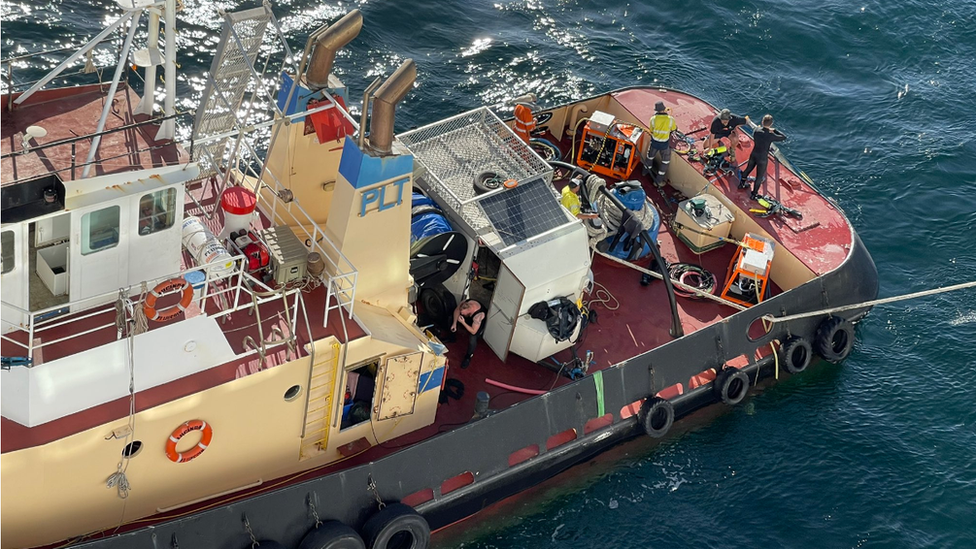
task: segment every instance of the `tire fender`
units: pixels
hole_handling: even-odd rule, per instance
[[[354,529],[338,521],[329,520],[308,532],[302,540],[297,549],[367,549],[364,541]]]
[[[653,397],[645,400],[638,414],[638,420],[645,433],[652,438],[661,438],[665,436],[673,424],[675,417],[675,411],[671,402],[665,399],[658,397]]]
[[[386,549],[393,547],[408,549],[428,549],[430,542],[430,529],[426,520],[411,507],[402,503],[390,503],[369,518],[364,525],[362,531],[368,549]]]
[[[845,359],[852,350],[854,342],[854,329],[852,323],[844,318],[835,316],[825,319],[817,329],[815,340],[817,353],[827,361],[835,364]]]
[[[750,385],[748,377],[746,373],[736,368],[724,368],[718,373],[714,382],[714,390],[718,398],[724,403],[730,406],[736,405],[743,400],[747,393]]]
[[[785,342],[781,347],[779,353],[779,361],[789,374],[797,374],[805,370],[809,365],[811,361],[813,352],[810,342],[801,337],[792,337]]]

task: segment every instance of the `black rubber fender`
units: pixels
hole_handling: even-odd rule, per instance
[[[426,520],[411,507],[402,503],[390,503],[369,518],[364,525],[362,529],[363,536],[369,549],[428,549],[430,542],[430,529]]]
[[[845,359],[852,350],[854,342],[854,328],[852,323],[844,318],[835,316],[825,319],[818,327],[815,338],[816,351],[823,359],[835,364]]]
[[[809,365],[811,361],[813,353],[811,343],[804,338],[795,336],[787,340],[780,349],[779,356],[780,363],[786,371],[792,374],[797,374],[805,370]]]
[[[365,542],[353,528],[338,521],[329,520],[308,532],[302,540],[297,549],[366,549]]]
[[[665,399],[658,397],[652,397],[644,401],[638,414],[638,420],[645,433],[652,438],[662,438],[667,434],[673,423],[675,418],[675,411],[671,402]]]
[[[257,540],[257,549],[287,549],[284,545],[272,540]],[[245,547],[249,549],[252,547],[252,544],[249,544]]]
[[[742,401],[746,395],[750,385],[748,375],[744,372],[736,368],[724,368],[718,372],[713,386],[717,397],[724,403],[731,406],[735,405]]]

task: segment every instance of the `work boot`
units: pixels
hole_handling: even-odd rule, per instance
[[[759,195],[755,192],[751,192],[750,197],[750,199],[754,201],[758,201]]]

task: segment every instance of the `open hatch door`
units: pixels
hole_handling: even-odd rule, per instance
[[[487,323],[483,338],[486,343],[503,362],[508,355],[525,291],[525,287],[503,262],[499,269],[496,285],[496,289],[493,295],[486,320]]]

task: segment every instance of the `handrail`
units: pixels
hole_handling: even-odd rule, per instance
[[[34,344],[36,336],[43,332],[98,316],[113,311],[115,300],[119,292],[115,290],[35,311],[29,311],[3,300],[2,304],[16,313],[27,317],[26,324],[18,325],[4,319],[2,324],[28,334],[28,340],[25,344],[5,334],[0,335],[2,339],[25,349],[28,357],[34,358],[34,350],[116,326],[114,320],[55,340]],[[228,273],[215,273],[215,268],[226,263],[224,262],[193,266],[181,271],[134,284],[124,289],[125,295],[131,300],[139,297],[143,283],[148,287],[162,281],[174,278],[182,278],[186,273],[203,270],[207,273],[207,280],[200,298],[200,309],[206,314],[206,305],[209,299],[236,292],[234,299],[211,316],[216,318],[224,316],[247,307],[239,303],[238,292],[244,285],[246,276],[250,278],[244,269],[245,255],[238,255],[231,258],[234,263],[234,269]],[[80,316],[66,319],[57,317],[44,318],[51,314],[65,309],[84,313]],[[226,288],[219,288],[211,292],[211,284],[230,280]],[[277,295],[270,298],[258,297],[258,304],[277,299]],[[292,290],[284,295],[292,295]]]

